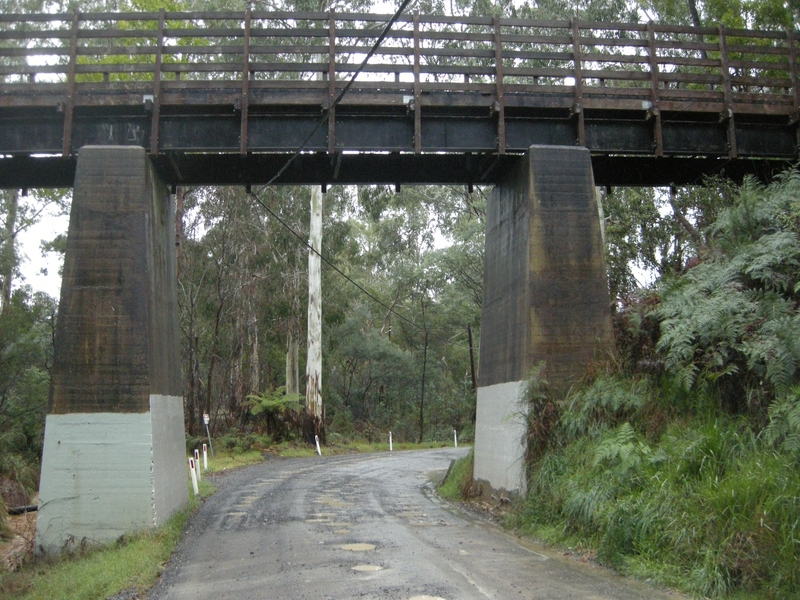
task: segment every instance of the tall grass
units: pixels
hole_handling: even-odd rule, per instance
[[[515,524],[552,541],[593,548],[601,562],[626,572],[674,586],[703,597],[725,597],[735,592],[755,592],[757,597],[774,598],[800,597],[800,480],[797,456],[760,440],[745,420],[709,412],[681,418],[658,411],[658,396],[638,384],[621,385],[622,391],[609,393],[609,382],[601,380],[564,402],[559,442],[529,469],[529,494]],[[654,414],[662,426],[652,429]],[[639,402],[630,396],[640,394]]]

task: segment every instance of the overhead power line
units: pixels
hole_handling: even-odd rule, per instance
[[[303,141],[295,152],[289,157],[285,163],[268,182],[261,187],[259,192],[262,192],[280,178],[280,177],[296,159],[305,148],[317,131],[327,122],[329,113],[339,105],[354,83],[358,76],[366,66],[368,62],[380,46],[388,34],[391,28],[408,6],[412,0],[403,0],[403,2],[385,26],[366,56],[332,104],[323,113],[321,118],[316,125]]]
[[[404,0],[400,6],[388,22],[362,62],[329,108],[324,111],[322,117],[311,132],[306,137],[297,149],[271,179],[256,192],[250,191],[250,196],[301,243],[341,276],[376,303],[403,321],[428,334],[428,330],[405,316],[399,313],[345,273],[329,259],[310,245],[307,240],[296,231],[268,206],[259,196],[283,174],[305,148],[315,133],[327,122],[329,113],[339,104],[350,89],[358,76],[362,71],[388,34],[391,28],[412,0]],[[436,338],[446,344],[450,344],[451,340],[432,334]]]
[[[433,336],[444,344],[468,347],[460,343],[454,343],[450,340],[432,333],[414,321],[399,313],[345,273],[334,263],[324,255],[311,246],[306,239],[287,223],[264,202],[251,191],[251,195],[257,203],[261,206],[281,225],[296,238],[304,246],[309,250],[319,256],[321,260],[365,295],[392,314],[413,327]]]

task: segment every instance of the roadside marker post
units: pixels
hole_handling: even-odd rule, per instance
[[[454,447],[457,448],[458,448],[458,441],[457,434],[457,430],[454,429],[453,431],[454,435]]]
[[[209,429],[210,417],[208,413],[203,413],[203,420],[207,431],[208,443],[211,453],[213,459],[214,456],[213,445],[211,442],[210,432]]]
[[[208,471],[207,456],[208,458],[207,448],[207,444],[203,443],[202,447],[203,451],[203,456],[204,470]]]
[[[393,450],[392,436],[392,432],[390,430],[389,435],[389,451],[392,452]]]
[[[194,451],[194,455],[195,467],[197,470],[197,475],[198,483],[201,479],[201,472],[199,462],[199,452],[196,448]]]
[[[191,476],[192,484],[195,496],[199,495],[199,490],[196,471],[195,470],[195,466],[194,459],[190,457],[189,460],[189,465]]]
[[[321,456],[321,452],[318,435],[315,435],[315,437],[316,449],[319,456]]]

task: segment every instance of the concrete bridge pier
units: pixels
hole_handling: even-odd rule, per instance
[[[54,552],[80,544],[111,541],[125,533],[160,525],[188,502],[179,342],[173,210],[168,191],[153,169],[143,148],[88,146],[79,151],[55,341],[49,414],[46,420],[36,538],[36,552]]]
[[[525,493],[524,466],[527,408],[522,400],[531,368],[544,361],[544,378],[553,386],[564,390],[583,375],[587,365],[599,352],[612,346],[611,312],[599,218],[589,151],[584,148],[561,146],[533,146],[495,188],[488,201],[476,432],[474,478],[496,489]]]

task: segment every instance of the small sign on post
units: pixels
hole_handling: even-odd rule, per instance
[[[198,483],[201,479],[201,472],[199,464],[199,452],[196,448],[194,451],[194,456],[195,466],[197,470],[197,475]]]
[[[321,456],[321,450],[320,446],[319,439],[318,435],[315,435],[315,437],[316,449],[319,456]]]
[[[207,448],[207,444],[203,443],[202,447],[203,451],[203,456],[204,470],[208,470],[208,463],[207,459],[208,455]]]
[[[392,432],[390,430],[389,435],[389,451],[392,452],[393,450],[392,436]]]
[[[207,432],[208,444],[211,451],[212,457],[214,457],[213,444],[212,446],[211,440],[210,433],[209,429],[210,417],[208,413],[203,413],[203,419]]]
[[[190,457],[189,460],[189,465],[191,476],[192,484],[195,496],[199,495],[199,490],[196,471],[195,468],[195,464],[194,459]]]

